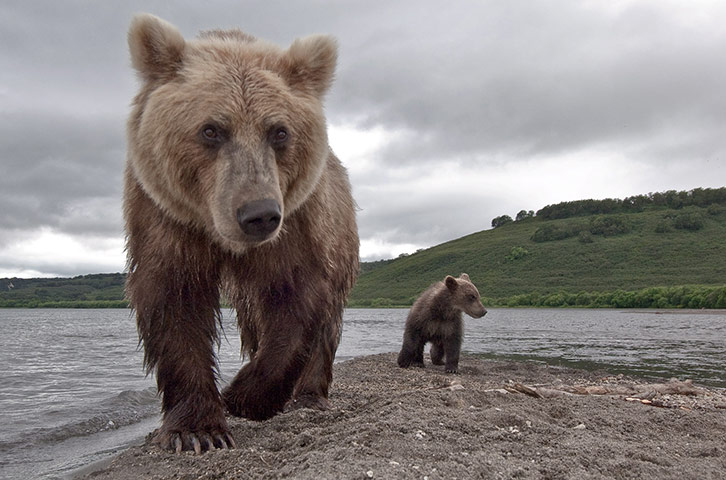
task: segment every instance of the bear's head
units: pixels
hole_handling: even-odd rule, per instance
[[[443,282],[451,295],[451,303],[453,307],[464,312],[468,315],[474,318],[482,318],[487,312],[481,301],[479,292],[466,273],[462,273],[458,278],[447,276]]]
[[[282,49],[237,30],[207,32],[188,42],[173,25],[144,13],[133,18],[128,37],[132,63],[142,82],[128,124],[128,144],[127,179],[132,177],[165,213],[181,223],[205,229],[218,243],[233,251],[242,252],[249,247],[274,239],[283,227],[285,218],[301,206],[311,194],[320,178],[329,154],[322,100],[332,81],[337,55],[336,40],[326,36],[313,36],[297,40],[287,49]]]

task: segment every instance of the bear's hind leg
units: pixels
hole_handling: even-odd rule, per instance
[[[400,367],[405,368],[411,366],[423,368],[424,367],[423,352],[426,342],[424,338],[419,334],[411,329],[407,329],[404,333],[404,338],[402,348],[398,356],[397,362]]]

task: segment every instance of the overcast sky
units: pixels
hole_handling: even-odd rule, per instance
[[[650,192],[726,186],[726,2],[720,1],[509,0],[505,1],[245,1],[213,2],[2,0],[0,10],[0,277],[64,276],[124,270],[125,260],[121,203],[125,140],[125,121],[137,84],[129,59],[125,34],[134,12],[151,12],[177,25],[187,38],[204,29],[234,27],[285,46],[298,37],[319,32],[337,36],[340,46],[337,80],[326,101],[331,145],[349,170],[357,203],[362,260],[389,258],[489,228],[493,217],[569,200],[626,196]]]

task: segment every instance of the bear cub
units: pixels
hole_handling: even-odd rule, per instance
[[[474,318],[480,318],[487,313],[480,299],[479,292],[466,273],[462,273],[458,279],[448,275],[444,280],[431,285],[416,301],[410,311],[406,321],[402,348],[398,357],[398,366],[405,368],[411,366],[424,367],[423,352],[426,343],[431,342],[431,362],[436,365],[444,365],[447,373],[457,373],[463,333],[462,311]]]

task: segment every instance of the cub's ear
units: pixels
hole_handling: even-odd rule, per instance
[[[459,278],[468,282],[472,282],[471,281],[467,273],[462,273],[459,277]]]
[[[449,275],[447,275],[444,282],[449,291],[453,292],[454,291],[458,288],[458,284],[457,280],[453,277]]]
[[[314,35],[295,40],[285,54],[283,61],[283,74],[291,87],[320,98],[328,91],[333,79],[337,61],[337,42],[332,36]]]
[[[183,36],[174,26],[159,18],[149,14],[137,14],[132,20],[128,34],[128,41],[133,67],[137,70],[144,80],[165,80],[173,77],[181,66],[185,44]]]

